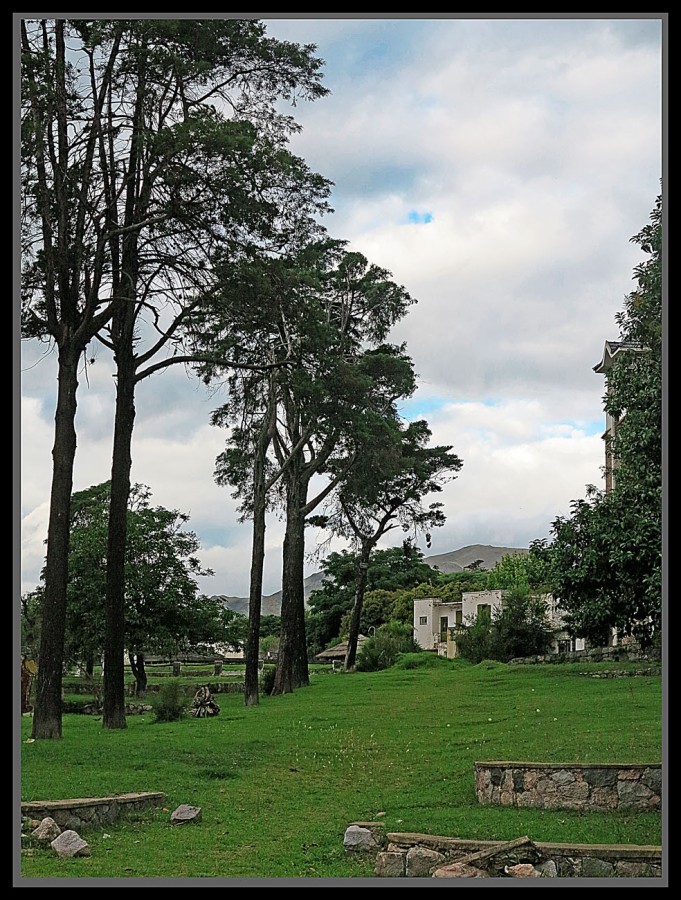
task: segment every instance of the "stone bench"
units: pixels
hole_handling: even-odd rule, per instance
[[[49,816],[64,830],[72,829],[79,832],[84,829],[104,826],[115,822],[121,813],[135,811],[155,805],[161,805],[165,799],[165,794],[161,792],[125,793],[124,794],[97,798],[79,798],[54,801],[34,801],[21,803],[21,814],[35,820],[41,820]]]

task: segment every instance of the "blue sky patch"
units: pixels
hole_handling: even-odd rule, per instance
[[[411,224],[428,224],[433,220],[433,216],[431,212],[419,212],[415,210],[411,210],[407,216],[407,221]]]
[[[399,407],[401,415],[409,421],[414,421],[426,416],[428,414],[438,410],[450,402],[447,398],[436,396],[416,398],[410,398],[404,401]]]

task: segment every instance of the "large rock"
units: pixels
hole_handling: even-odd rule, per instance
[[[587,857],[582,860],[581,873],[581,877],[603,877],[610,878],[615,875],[615,868],[611,863],[597,858]]]
[[[62,832],[62,830],[52,817],[45,817],[35,829],[31,832],[31,836],[46,843],[50,843],[56,839]]]
[[[405,874],[405,859],[406,855],[402,852],[386,851],[377,853],[374,874],[379,877],[403,877]]]
[[[51,846],[59,857],[91,856],[91,852],[88,844],[73,830],[66,830],[59,835],[56,839],[51,842]]]
[[[406,856],[406,873],[407,877],[426,877],[430,876],[434,869],[440,866],[445,861],[445,856],[441,853],[427,848],[419,847],[411,847]]]
[[[504,871],[508,876],[516,878],[538,878],[542,877],[541,873],[531,864],[526,863],[509,866],[505,866]]]
[[[487,872],[465,863],[458,862],[443,866],[434,871],[432,877],[435,878],[484,878],[489,877]]]
[[[184,804],[178,807],[171,813],[170,818],[171,824],[184,824],[190,822],[200,822],[202,815],[202,808]]]
[[[353,852],[375,852],[380,846],[373,833],[370,829],[355,825],[351,825],[346,830],[344,837],[344,848],[346,853]]]

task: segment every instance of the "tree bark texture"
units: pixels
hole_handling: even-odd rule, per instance
[[[305,491],[294,465],[287,474],[286,527],[283,550],[281,625],[279,650],[273,694],[285,694],[309,683],[305,626],[304,588],[304,535],[305,519],[302,511],[305,500]]]
[[[47,739],[60,738],[62,734],[61,695],[66,613],[70,524],[70,507],[76,446],[76,433],[75,428],[78,351],[73,345],[60,347],[57,404],[55,418],[55,437],[52,454],[53,468],[45,572],[45,590],[32,733],[33,739]]]
[[[356,661],[358,637],[362,610],[368,575],[368,565],[373,543],[365,542],[362,547],[357,570],[355,599],[351,616],[348,641],[344,666],[345,671],[350,671],[354,669]]]

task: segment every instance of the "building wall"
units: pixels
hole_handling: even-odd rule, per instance
[[[456,613],[462,609],[462,604],[458,602],[450,603],[442,602],[435,598],[414,599],[413,625],[414,629],[414,638],[421,648],[446,653],[447,641],[440,641],[440,617],[447,616],[449,628],[456,623]]]
[[[489,591],[466,592],[462,593],[462,607],[464,624],[468,624],[477,618],[479,608],[484,605],[490,605],[492,615],[501,609],[503,590],[487,590]]]
[[[457,624],[457,612],[466,626],[477,618],[479,608],[484,605],[489,606],[492,615],[501,610],[503,594],[503,590],[489,590],[462,593],[462,602],[445,603],[435,598],[422,598],[414,600],[413,624],[415,640],[421,648],[436,651],[451,658],[457,656],[455,633],[450,630]],[[554,629],[554,639],[553,652],[564,651],[583,651],[586,643],[580,638],[570,638],[562,626],[562,616],[557,602],[551,594],[543,594],[543,598],[547,606],[548,615]],[[447,616],[447,638],[441,641],[440,621],[443,616]]]

